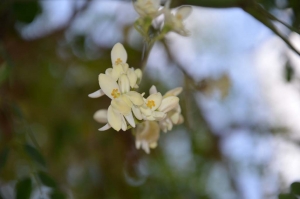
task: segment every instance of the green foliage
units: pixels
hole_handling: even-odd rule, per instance
[[[290,187],[291,191],[291,193],[293,193],[299,196],[300,196],[300,182],[295,182],[293,183],[292,183]]]
[[[4,63],[0,65],[0,86],[9,76],[10,72],[10,68],[7,63]]]
[[[4,167],[8,157],[9,152],[9,148],[8,147],[4,147],[6,148],[3,148],[0,154],[0,170]]]
[[[13,3],[13,8],[16,19],[16,20],[21,22],[28,23],[32,22],[36,15],[40,13],[41,11],[38,1],[33,0],[35,1],[17,1]]]
[[[25,178],[17,182],[16,187],[16,199],[29,199],[31,194],[32,188],[32,182],[30,178],[28,177]]]
[[[288,193],[289,194],[279,194],[278,199],[297,199],[297,197],[292,194]]]
[[[294,69],[288,62],[285,66],[285,79],[287,82],[291,82],[294,76],[294,72],[295,74]]]
[[[46,163],[43,156],[41,154],[37,149],[27,144],[25,144],[24,147],[25,152],[26,152],[31,159],[35,162],[44,167],[46,167]]]
[[[50,193],[50,198],[53,199],[65,199],[66,198],[65,194],[64,194],[61,192],[57,190],[55,190]]]
[[[41,171],[40,170],[37,174],[39,178],[43,185],[54,188],[57,186],[55,181],[45,172]]]

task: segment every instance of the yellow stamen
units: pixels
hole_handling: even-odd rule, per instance
[[[111,94],[114,98],[118,98],[120,96],[120,92],[118,92],[118,89],[113,89],[112,93]]]
[[[183,15],[179,14],[177,16],[176,14],[176,18],[179,20],[182,20],[182,16]]]
[[[152,2],[151,1],[147,1],[146,4],[147,5],[152,5]]]
[[[151,109],[151,108],[155,106],[155,102],[153,100],[149,100],[146,105]]]
[[[117,65],[123,62],[122,61],[120,58],[116,58],[118,59],[115,61],[115,65],[116,63]]]

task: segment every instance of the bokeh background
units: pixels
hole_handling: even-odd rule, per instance
[[[0,198],[6,199],[21,198],[91,198],[106,198],[239,199],[294,199],[299,192],[300,170],[300,83],[300,56],[288,47],[282,37],[300,51],[300,37],[298,33],[300,25],[300,2],[296,0],[265,0],[253,1],[229,0],[173,1],[170,6],[193,5],[193,12],[185,22],[192,35],[186,38],[172,32],[154,45],[145,69],[140,89],[147,93],[151,85],[155,85],[163,93],[175,87],[183,86],[183,93],[179,96],[185,122],[166,134],[162,133],[157,147],[148,154],[135,148],[135,140],[130,130],[125,132],[110,130],[103,132],[96,130],[103,125],[92,120],[94,112],[109,105],[108,98],[92,99],[86,96],[98,89],[98,75],[111,66],[110,51],[114,43],[121,42],[128,52],[128,62],[131,67],[140,68],[144,41],[132,25],[138,17],[130,1],[74,0],[43,0],[37,1],[5,0],[0,3]],[[288,28],[275,20],[267,23],[258,12],[251,10],[245,2],[253,2],[294,29]],[[279,38],[273,27],[282,34]]]

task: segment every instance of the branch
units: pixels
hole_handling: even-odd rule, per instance
[[[261,10],[259,9],[259,5],[253,5],[255,6],[250,6],[245,8],[244,10],[252,16],[262,23],[272,31],[284,41],[290,48],[292,50],[297,54],[300,56],[300,53],[292,44],[283,34],[279,32],[271,21],[265,16],[260,14]]]

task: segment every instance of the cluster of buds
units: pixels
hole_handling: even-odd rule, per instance
[[[117,131],[121,130],[125,131],[131,128],[135,129],[136,146],[139,150],[140,146],[145,152],[149,153],[151,148],[155,148],[159,137],[160,129],[164,132],[166,132],[172,129],[173,125],[182,123],[183,119],[178,97],[182,90],[180,87],[169,91],[163,95],[153,86],[150,89],[150,95],[145,99],[145,93],[139,93],[137,90],[142,77],[142,71],[139,69],[130,68],[127,62],[127,53],[122,44],[118,43],[114,45],[111,54],[112,68],[107,68],[104,75],[102,72],[99,76],[99,81],[100,89],[88,95],[92,98],[97,98],[105,95],[111,99],[110,105],[107,110],[105,109],[98,110],[94,115],[95,120],[101,123],[107,123],[98,130],[103,131],[112,128]]]
[[[135,9],[140,16],[137,20],[135,24],[135,28],[146,38],[153,35],[153,29],[152,23],[158,16],[163,15],[164,17],[164,21],[160,27],[156,30],[154,35],[158,38],[162,37],[164,35],[170,31],[173,31],[183,36],[189,36],[189,31],[185,27],[183,21],[189,16],[192,11],[192,6],[179,6],[173,13],[169,8],[170,0],[166,2],[164,7],[160,7],[160,0],[136,0],[133,4]]]

